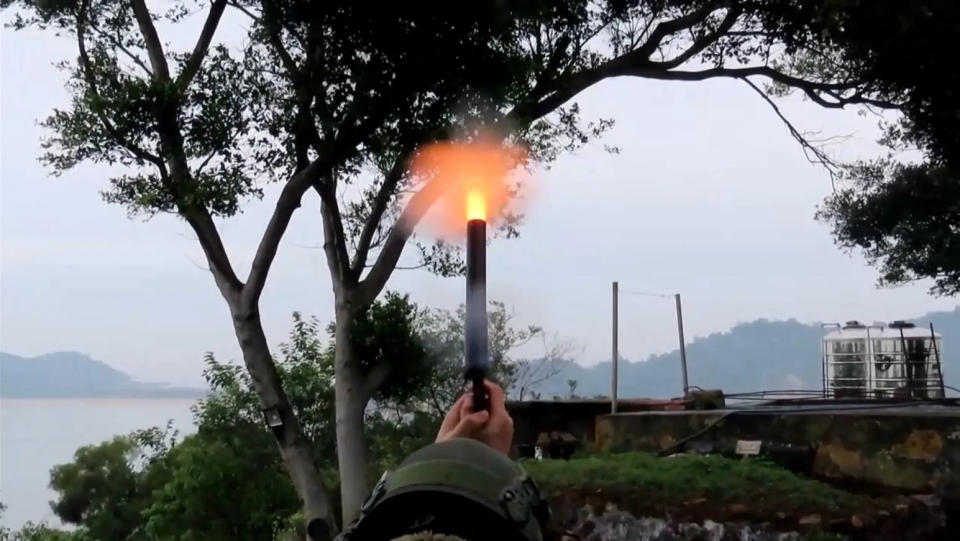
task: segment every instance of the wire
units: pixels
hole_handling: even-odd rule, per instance
[[[672,298],[676,296],[673,294],[667,294],[651,292],[630,290],[620,289],[619,291],[626,294],[630,295],[641,296],[656,297],[667,298]]]
[[[694,433],[683,438],[666,449],[659,451],[656,456],[662,457],[674,454],[688,443],[709,432],[725,420],[734,415],[761,415],[773,413],[779,414],[784,413],[807,413],[811,412],[832,413],[848,411],[899,408],[897,407],[909,407],[927,404],[940,405],[939,401],[921,400],[919,401],[908,401],[897,403],[871,404],[856,404],[845,407],[829,404],[793,407],[793,408],[776,407],[775,403],[769,404],[775,407],[767,408],[762,406],[753,405],[746,408],[728,410],[723,415]]]
[[[737,410],[729,410],[720,417],[696,432],[683,438],[669,447],[657,453],[657,457],[663,457],[671,455],[691,441],[697,438],[711,430],[717,426],[727,418],[737,413],[741,412]]]

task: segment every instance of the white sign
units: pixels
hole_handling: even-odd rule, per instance
[[[758,455],[761,449],[762,441],[758,440],[737,440],[735,453],[739,455]]]

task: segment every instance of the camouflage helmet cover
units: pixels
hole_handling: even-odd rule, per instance
[[[409,455],[396,470],[384,474],[363,506],[359,520],[344,532],[343,538],[351,540],[393,539],[404,535],[425,531],[457,535],[466,539],[486,539],[495,537],[500,541],[542,541],[541,527],[547,522],[549,511],[534,482],[520,466],[501,453],[480,442],[469,439],[457,439],[427,446]]]

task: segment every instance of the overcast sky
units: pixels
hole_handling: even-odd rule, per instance
[[[927,295],[928,282],[878,291],[874,269],[834,247],[827,227],[813,220],[816,205],[832,190],[827,172],[809,163],[770,108],[746,86],[732,81],[658,82],[625,78],[604,82],[577,98],[586,117],[615,117],[617,126],[600,142],[562,158],[538,177],[520,239],[494,241],[488,256],[488,297],[506,302],[521,323],[537,324],[583,347],[579,361],[589,364],[610,358],[610,281],[621,282],[621,353],[634,361],[677,347],[672,299],[629,295],[632,290],[683,294],[687,337],[701,336],[759,318],[812,321],[887,320],[919,316],[930,310],[953,309],[956,302]],[[43,129],[36,124],[54,108],[68,105],[63,75],[50,64],[76,55],[72,42],[2,30],[0,210],[0,347],[7,352],[29,356],[57,350],[79,350],[143,379],[199,384],[202,353],[212,351],[222,358],[240,358],[225,305],[202,263],[203,257],[188,228],[175,216],[128,220],[124,208],[103,203],[99,195],[111,173],[108,168],[86,165],[52,179],[37,161]],[[330,320],[333,297],[321,249],[318,202],[311,194],[295,217],[283,242],[263,296],[262,313],[269,340],[275,344],[284,340],[294,310]],[[793,97],[779,103],[801,129],[851,137],[831,150],[841,159],[876,156],[876,118],[851,111],[828,111]],[[219,224],[236,267],[244,274],[278,191],[268,188],[264,201],[250,203],[242,215]],[[422,271],[397,271],[387,288],[410,293],[415,301],[430,307],[453,308],[464,298],[462,280],[437,278]],[[239,35],[238,23],[227,18],[223,36]],[[603,152],[602,143],[621,147],[619,156]]]

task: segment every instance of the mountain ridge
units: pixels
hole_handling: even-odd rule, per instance
[[[177,387],[162,383],[138,382],[127,374],[83,353],[74,351],[58,351],[31,357],[27,357],[0,351],[0,397],[9,398],[162,398],[197,397],[203,396],[204,390],[184,387]]]
[[[689,385],[723,390],[727,393],[787,389],[820,390],[822,386],[820,342],[824,332],[820,323],[802,323],[795,319],[783,320],[758,319],[750,322],[740,323],[726,331],[695,338],[686,344]],[[620,360],[618,394],[622,398],[654,397],[663,398],[682,396],[682,381],[679,350],[653,355],[642,361]],[[567,380],[577,380],[576,395],[584,397],[609,396],[611,364],[609,360],[588,366],[567,362],[559,375],[533,388],[542,398],[567,397],[571,394]],[[942,365],[946,384],[960,388],[960,347],[954,347],[954,341],[960,345],[960,306],[951,311],[936,311],[908,320],[924,327],[931,323],[943,337]]]
[[[695,338],[686,344],[690,385],[705,388],[719,388],[729,393],[763,390],[792,389],[818,390],[822,388],[820,365],[820,341],[823,331],[819,323],[802,323],[795,319],[783,320],[758,319],[750,322],[740,323],[725,331]],[[206,390],[137,381],[129,375],[83,353],[72,351],[60,351],[29,358],[0,351],[0,398],[145,398],[202,397]],[[623,398],[680,396],[682,392],[679,350],[653,355],[642,361],[621,360],[619,366],[619,396]],[[575,393],[583,398],[610,394],[610,360],[587,366],[566,360],[559,374],[532,389],[543,398],[570,396],[568,380],[577,380]],[[960,345],[960,306],[951,311],[930,312],[910,321],[925,326],[930,322],[944,337],[943,368],[946,384],[960,387],[960,347],[953,348],[954,339]]]

